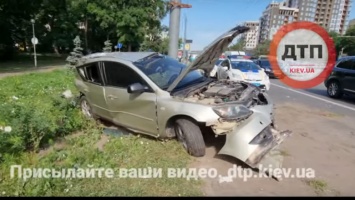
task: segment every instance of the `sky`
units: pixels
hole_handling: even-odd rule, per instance
[[[191,45],[191,50],[201,50],[220,35],[237,25],[242,23],[245,21],[258,21],[268,4],[272,2],[272,0],[181,0],[182,3],[189,4],[193,7],[181,9],[180,26],[180,37],[184,38],[184,18],[187,17],[187,29],[186,27],[187,39],[194,40]],[[349,19],[355,19],[355,0],[352,0],[352,7],[350,12]],[[162,20],[162,24],[169,26],[169,14]],[[276,2],[281,2],[280,0]]]

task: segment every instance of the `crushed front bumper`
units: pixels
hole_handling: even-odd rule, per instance
[[[283,132],[276,130],[274,122],[273,111],[273,106],[269,104],[270,105],[256,106],[252,109],[255,112],[249,118],[234,127],[233,131],[226,134],[226,140],[225,144],[219,152],[221,154],[228,155],[237,158],[253,168],[258,168],[261,163],[265,163],[275,165],[276,162],[279,168],[282,164],[275,161],[263,161],[263,158],[268,157],[268,159],[273,159],[269,156],[265,156],[275,148],[279,146],[284,140],[287,137],[291,134],[291,131],[283,131]]]

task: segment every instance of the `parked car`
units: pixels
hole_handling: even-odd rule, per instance
[[[273,103],[268,94],[261,92],[260,88],[246,82],[238,81],[220,81],[209,78],[209,74],[218,58],[236,36],[249,31],[248,27],[238,26],[225,33],[205,49],[203,53],[192,63],[187,66],[168,56],[152,52],[117,52],[94,54],[83,57],[77,67],[77,76],[75,82],[76,86],[80,92],[80,103],[83,114],[90,118],[103,118],[137,133],[142,133],[157,138],[177,138],[188,153],[193,156],[200,157],[205,155],[205,142],[202,134],[201,127],[207,127],[212,129],[216,135],[226,135],[226,142],[219,153],[235,157],[252,167],[256,167],[263,160],[264,156],[285,139],[289,133],[279,131],[275,128]],[[162,154],[158,156],[170,156]]]
[[[214,78],[218,78],[216,77],[217,71],[217,70],[219,66],[224,59],[225,58],[219,58],[215,63],[213,70],[210,72],[210,77]]]
[[[340,98],[345,94],[355,94],[355,56],[347,56],[349,57],[344,57],[338,60],[330,75],[324,82],[325,85],[327,89],[327,94],[332,98]]]
[[[260,88],[261,88],[262,91],[268,91],[270,88],[270,81],[268,76],[262,68],[254,63],[252,60],[246,59],[225,59],[219,66],[217,70],[217,79],[220,80],[229,79],[233,81],[245,81],[253,84]]]
[[[260,58],[262,59],[258,59],[254,61],[254,62],[262,68],[263,68],[266,74],[271,78],[282,78],[284,77],[284,73],[280,70],[274,70],[271,66],[270,61],[266,58]]]

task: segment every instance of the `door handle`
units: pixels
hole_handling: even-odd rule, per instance
[[[118,99],[118,97],[112,95],[108,95],[108,98],[113,99]]]

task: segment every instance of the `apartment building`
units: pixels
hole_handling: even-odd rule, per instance
[[[341,34],[345,34],[348,26],[349,20],[349,15],[351,8],[351,0],[286,0],[286,6],[299,9],[299,20],[304,21],[308,21],[315,22],[322,26],[326,29],[330,31],[334,31]]]
[[[266,8],[262,14],[262,16],[260,19],[260,23],[259,42],[262,42],[266,40],[272,40],[273,36],[278,30],[280,27],[286,24],[296,21],[298,21],[299,13],[299,9],[297,8],[292,8],[287,6],[287,2],[277,3],[279,2],[271,2]]]
[[[259,34],[260,22],[258,21],[248,21],[244,23],[244,26],[246,26],[250,28],[250,30],[245,34],[244,35],[245,43],[244,47],[246,50],[250,50],[256,48],[256,47],[258,43],[259,38]]]

